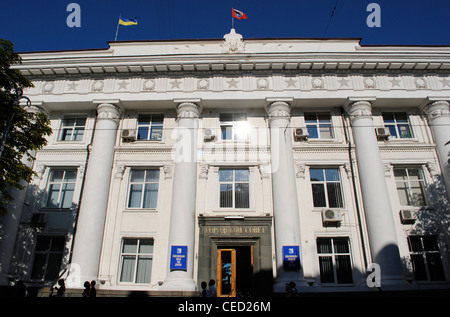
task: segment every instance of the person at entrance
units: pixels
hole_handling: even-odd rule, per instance
[[[208,297],[217,297],[217,293],[215,285],[215,280],[213,279],[212,278],[209,282],[209,292]]]
[[[200,297],[209,297],[209,293],[207,289],[207,283],[204,281],[202,281],[201,284],[202,292],[201,290]]]

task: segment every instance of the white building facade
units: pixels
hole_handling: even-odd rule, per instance
[[[2,284],[21,279],[30,285],[48,285],[63,277],[71,288],[82,288],[84,280],[96,280],[100,293],[143,291],[156,294],[196,294],[202,281],[216,280],[219,296],[242,296],[284,292],[286,284],[293,281],[301,292],[329,292],[448,288],[450,284],[449,234],[450,150],[450,49],[446,47],[360,46],[358,39],[244,39],[232,30],[220,40],[110,42],[109,49],[26,53],[19,68],[35,85],[24,93],[32,100],[34,111],[46,111],[54,131],[46,147],[37,152],[33,167],[37,174],[24,192],[17,192],[9,215],[2,218]]]

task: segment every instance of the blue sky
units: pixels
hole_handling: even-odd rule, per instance
[[[450,45],[450,0],[239,0],[46,0],[23,0],[19,2],[1,0],[0,37],[12,41],[17,52],[33,51],[103,48],[108,47],[108,41],[114,41],[119,14],[127,18],[138,18],[138,26],[120,26],[117,40],[221,39],[231,28],[231,7],[238,9],[248,16],[248,20],[235,20],[235,30],[246,38],[275,38],[346,37],[361,38],[361,44],[388,45]],[[77,3],[80,7],[81,27],[67,27],[66,20],[69,14],[66,10],[69,3]],[[377,3],[380,7],[380,27],[368,27],[366,21],[371,12],[366,11],[369,3]],[[330,16],[336,6],[331,22]]]

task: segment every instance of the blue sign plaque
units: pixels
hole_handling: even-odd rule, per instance
[[[296,271],[300,270],[300,259],[299,246],[283,246],[283,267],[285,271]]]
[[[172,246],[171,249],[170,270],[187,270],[187,246]]]

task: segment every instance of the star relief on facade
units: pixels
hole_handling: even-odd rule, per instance
[[[223,53],[241,53],[245,51],[245,43],[243,42],[243,38],[241,34],[236,33],[234,28],[232,28],[228,34],[224,35],[224,41],[221,45]]]

